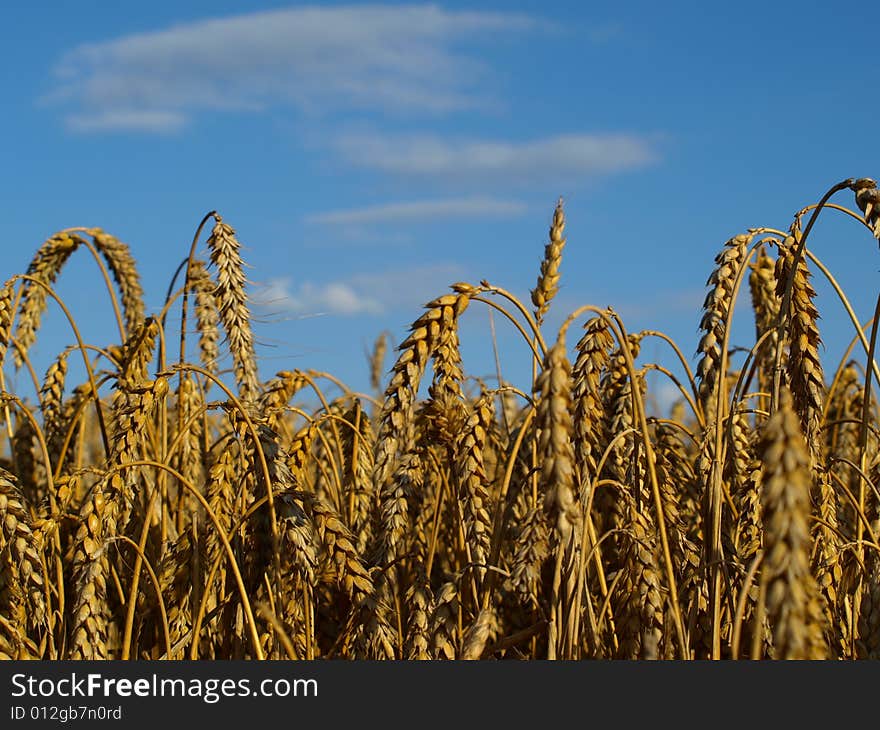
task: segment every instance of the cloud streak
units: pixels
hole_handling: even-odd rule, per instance
[[[75,106],[68,119],[71,128],[81,132],[125,128],[140,131],[165,131],[200,112],[231,110],[257,111],[281,104],[312,110],[355,107],[373,110],[402,109],[436,113],[482,104],[473,84],[487,73],[475,54],[467,54],[467,45],[501,34],[517,34],[541,24],[527,15],[507,12],[452,12],[433,5],[367,5],[330,7],[300,7],[184,23],[163,30],[124,36],[108,41],[79,45],[63,56],[55,69],[59,85],[46,98]],[[143,122],[153,114],[153,124]]]
[[[515,201],[481,197],[427,200],[390,203],[322,212],[310,215],[305,218],[307,223],[314,224],[347,226],[457,218],[515,216],[525,212],[525,205]]]
[[[557,135],[525,141],[503,141],[484,139],[459,139],[430,135],[392,136],[360,133],[341,135],[334,143],[335,152],[347,162],[361,167],[398,175],[457,179],[477,177],[533,179],[539,177],[567,175],[593,176],[639,168],[654,162],[659,158],[654,140],[647,136],[619,133],[595,134],[586,133]]]
[[[427,299],[448,292],[449,285],[461,278],[461,268],[451,264],[438,264],[410,269],[356,274],[346,278],[327,282],[303,281],[295,287],[289,278],[273,279],[255,293],[254,301],[260,308],[307,316],[330,315],[346,316],[377,315],[393,310],[420,306]]]
[[[171,133],[179,130],[187,124],[185,116],[176,112],[156,111],[143,110],[139,111],[111,111],[92,114],[73,114],[68,116],[67,121],[68,127],[74,132],[100,132],[126,130],[153,133]]]

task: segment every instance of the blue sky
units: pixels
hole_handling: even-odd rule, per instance
[[[1,202],[5,219],[2,277],[23,272],[39,244],[59,228],[98,225],[128,243],[139,261],[149,309],[155,312],[203,214],[216,208],[238,232],[248,262],[262,376],[297,367],[330,371],[356,389],[368,388],[365,352],[382,330],[399,342],[424,303],[456,281],[487,279],[527,299],[537,273],[555,201],[565,197],[567,222],[561,289],[546,327],[548,339],[564,315],[581,304],[614,305],[630,329],[662,328],[690,355],[698,343],[699,310],[715,254],[727,238],[752,226],[788,227],[793,213],[845,177],[880,176],[876,137],[878,115],[876,26],[861,5],[741,2],[714,7],[693,3],[519,3],[365,4],[198,1],[111,3],[83,0],[77,3],[22,3],[4,8]],[[877,245],[864,230],[832,213],[815,230],[811,246],[838,277],[864,320],[874,311]],[[94,267],[81,253],[58,286],[91,339],[104,344],[113,331]],[[475,376],[493,372],[486,307],[472,307],[463,324],[464,367]],[[819,280],[826,370],[832,368],[852,334],[839,306]],[[508,326],[496,321],[505,375],[519,383],[528,375],[528,353]],[[51,314],[33,352],[39,369],[71,338],[59,318]],[[644,358],[673,363],[669,351],[653,343]],[[848,192],[834,201],[855,207]],[[752,337],[745,321],[741,341]]]

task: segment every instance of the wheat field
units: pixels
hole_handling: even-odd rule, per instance
[[[306,369],[281,370],[266,381],[259,374],[243,259],[235,230],[215,211],[203,218],[161,310],[147,313],[137,263],[128,246],[101,229],[75,228],[55,233],[38,248],[26,273],[10,276],[0,292],[0,415],[5,434],[0,476],[0,657],[29,659],[880,659],[880,415],[877,402],[876,317],[860,325],[844,293],[806,243],[819,215],[843,215],[853,223],[853,235],[880,238],[880,192],[872,179],[847,179],[795,214],[788,230],[755,228],[729,238],[711,263],[694,369],[681,347],[659,329],[631,332],[613,308],[584,305],[551,332],[544,322],[559,288],[566,239],[563,201],[557,204],[530,302],[486,281],[454,283],[417,313],[389,368],[389,337],[379,335],[368,368],[373,394],[354,392],[332,374]],[[487,308],[520,334],[531,353],[533,378],[528,383],[488,382],[464,373],[458,324],[477,307]],[[94,258],[118,327],[101,343],[83,343],[75,318],[54,287],[72,255]],[[814,276],[826,277],[853,319],[852,346],[838,363],[821,362]],[[40,377],[28,357],[47,309],[61,310],[72,341]],[[649,373],[675,383],[681,399],[663,416],[649,412]],[[731,356],[733,311],[749,311],[755,336],[744,359]],[[642,344],[653,337],[666,341],[673,362],[645,363]],[[12,368],[29,374],[37,402],[6,388]],[[852,208],[830,201],[849,190]]]

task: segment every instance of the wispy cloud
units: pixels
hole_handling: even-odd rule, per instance
[[[411,309],[422,304],[425,300],[448,292],[448,286],[462,277],[461,267],[450,264],[439,264],[402,270],[356,274],[347,278],[324,282],[304,281],[295,286],[289,277],[273,279],[256,292],[254,299],[259,308],[311,316],[331,314],[343,316],[375,315],[401,308]]]
[[[166,29],[77,46],[63,56],[55,69],[59,84],[47,98],[74,106],[67,120],[77,131],[126,128],[156,132],[157,125],[144,124],[145,115],[176,115],[182,120],[205,110],[261,110],[281,103],[316,110],[341,106],[375,109],[417,109],[427,112],[442,112],[478,104],[481,96],[474,92],[474,80],[485,76],[486,69],[466,47],[478,40],[484,42],[496,35],[519,33],[542,24],[525,14],[504,12],[454,12],[432,5],[365,5],[330,7],[301,7],[205,20],[176,25]]]
[[[178,112],[140,110],[142,111],[108,111],[92,114],[73,114],[68,116],[67,121],[69,129],[78,132],[97,132],[123,130],[157,133],[166,133],[178,131],[186,124],[186,117]]]
[[[384,309],[381,303],[369,293],[359,292],[349,282],[337,281],[320,284],[305,281],[292,291],[290,279],[285,278],[271,280],[255,297],[256,302],[266,308],[287,311],[291,313],[315,316],[326,314],[352,315],[381,313]]]
[[[618,23],[612,22],[607,22],[595,26],[588,31],[587,36],[591,42],[597,45],[610,42],[617,39],[623,35],[623,26]]]
[[[390,136],[368,133],[342,134],[334,143],[335,151],[349,163],[398,175],[455,178],[459,179],[477,176],[534,178],[575,174],[587,176],[605,174],[644,166],[658,160],[655,140],[648,136],[621,133],[593,134],[566,134],[523,141],[476,140],[448,138],[434,135]]]
[[[525,211],[525,205],[515,201],[481,197],[428,200],[392,203],[329,211],[310,215],[305,218],[307,223],[337,225],[347,226],[410,221],[424,221],[442,218],[493,217],[518,215]]]

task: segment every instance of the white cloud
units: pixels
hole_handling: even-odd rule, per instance
[[[316,224],[343,225],[360,225],[406,221],[423,221],[440,218],[486,217],[495,216],[509,216],[521,214],[526,207],[520,202],[480,197],[466,198],[426,200],[397,203],[391,203],[317,213],[306,217],[306,222]]]
[[[291,312],[315,315],[327,313],[345,315],[368,314],[377,314],[383,311],[382,305],[374,298],[368,295],[360,295],[350,284],[343,282],[332,282],[321,285],[306,281],[293,292],[289,291],[289,280],[276,280],[271,283],[270,293],[274,295],[269,301]]]
[[[336,151],[351,164],[395,174],[433,177],[466,178],[474,175],[529,178],[568,175],[599,175],[641,167],[654,162],[657,158],[654,141],[646,136],[619,133],[597,134],[566,134],[519,142],[455,139],[430,135],[398,136],[359,133],[340,136],[334,143]]]
[[[412,269],[356,274],[345,279],[320,283],[305,281],[294,287],[289,278],[272,279],[255,293],[254,302],[260,308],[309,316],[331,314],[343,316],[376,315],[395,309],[418,307],[433,298],[448,292],[450,285],[461,278],[461,269],[454,265],[432,265]]]
[[[315,110],[342,105],[376,109],[415,108],[425,112],[441,112],[482,103],[482,94],[472,93],[475,81],[486,74],[481,64],[462,49],[473,39],[520,32],[542,24],[526,15],[506,12],[454,12],[432,5],[355,5],[334,7],[299,7],[184,23],[162,30],[123,36],[112,40],[80,45],[65,53],[56,68],[59,86],[46,98],[82,107],[71,112],[70,126],[81,131],[123,127],[127,118],[132,129],[151,131],[150,125],[143,125],[143,114],[176,115],[187,118],[203,110],[257,110],[283,103]],[[116,114],[113,125],[107,126],[108,114]]]

